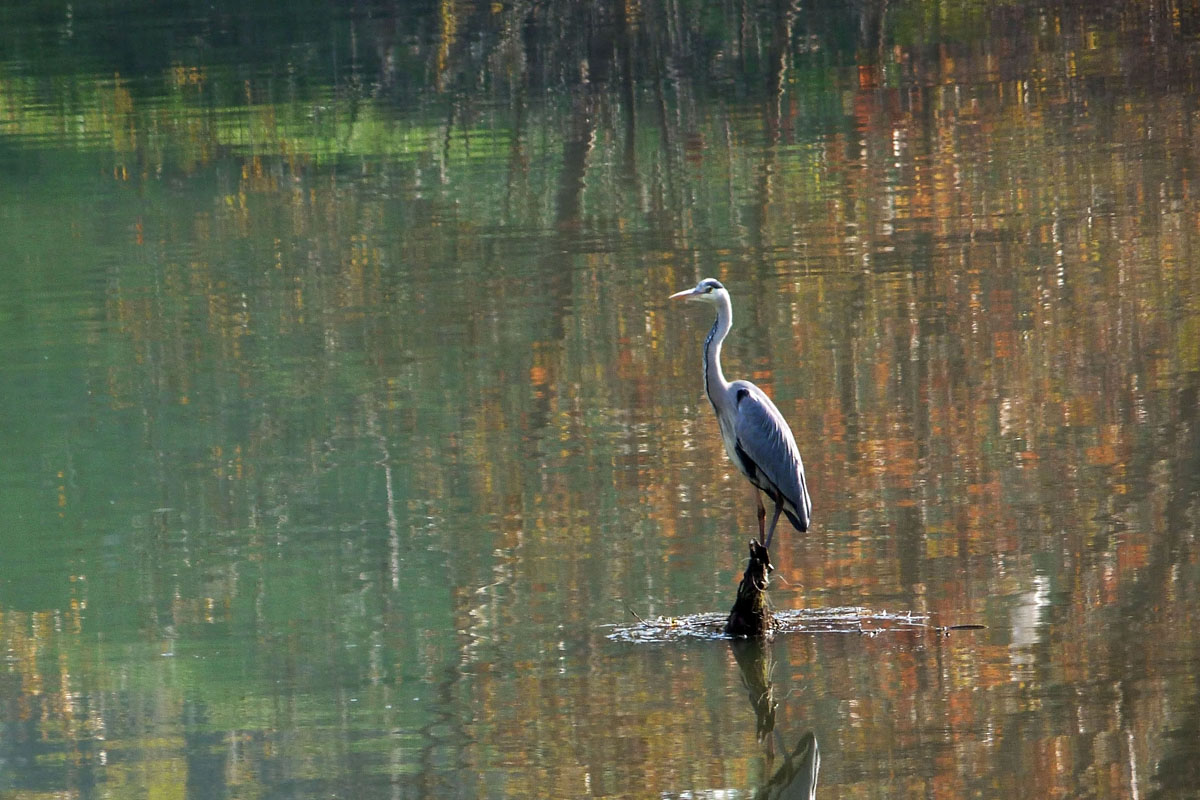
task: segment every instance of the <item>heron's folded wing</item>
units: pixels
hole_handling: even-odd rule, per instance
[[[769,398],[760,390],[748,383],[736,387],[737,410],[735,420],[735,433],[738,445],[799,513],[806,528],[810,515],[810,504],[806,487],[803,464],[792,434],[781,414]]]

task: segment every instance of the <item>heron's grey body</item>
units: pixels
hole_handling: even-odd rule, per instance
[[[811,512],[811,503],[806,486],[803,464],[791,430],[776,406],[763,391],[749,381],[726,382],[720,363],[720,348],[732,325],[732,308],[728,292],[718,280],[703,279],[694,289],[676,293],[672,298],[699,300],[716,306],[717,318],[704,344],[704,388],[716,414],[727,455],[757,490],[766,493],[774,503],[774,514],[762,542],[768,549],[779,517],[784,513],[796,529],[803,532],[808,530]],[[765,510],[756,490],[760,531],[762,538]]]

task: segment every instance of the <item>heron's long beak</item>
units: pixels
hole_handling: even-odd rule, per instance
[[[695,289],[688,289],[676,293],[667,298],[671,300],[685,299],[695,294]]]

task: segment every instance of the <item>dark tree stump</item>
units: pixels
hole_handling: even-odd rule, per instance
[[[765,638],[773,634],[774,622],[768,606],[765,592],[769,582],[769,573],[774,569],[770,563],[768,551],[757,541],[752,539],[749,544],[749,561],[737,591],[736,599],[725,626],[726,635],[739,638]]]

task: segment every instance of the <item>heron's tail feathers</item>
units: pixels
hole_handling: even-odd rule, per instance
[[[799,532],[806,532],[809,527],[809,520],[806,518],[799,518],[791,509],[785,508],[784,512],[791,523]]]

